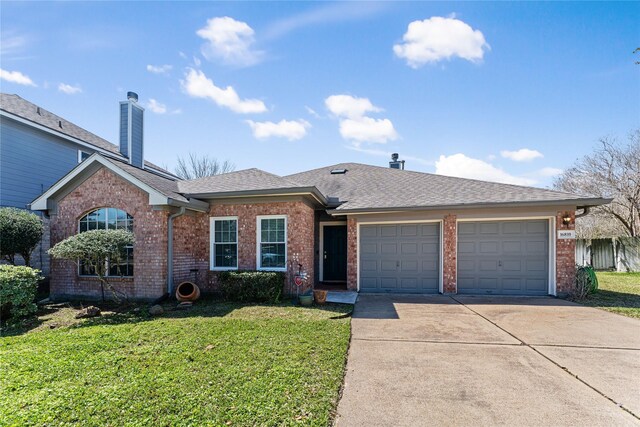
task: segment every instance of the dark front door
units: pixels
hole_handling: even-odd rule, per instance
[[[346,281],[347,277],[347,229],[346,225],[341,225],[337,226],[324,226],[323,229],[323,281]]]

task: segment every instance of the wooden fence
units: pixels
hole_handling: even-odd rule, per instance
[[[595,239],[578,239],[576,242],[576,263],[580,265],[591,265],[597,270],[614,270],[620,272],[636,272],[640,271],[640,237],[617,237],[619,238]]]

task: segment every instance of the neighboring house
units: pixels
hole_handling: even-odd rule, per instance
[[[24,209],[37,197],[81,162],[94,153],[121,159],[125,158],[119,147],[16,95],[1,93],[0,98],[0,207],[14,207]],[[46,252],[49,247],[48,237],[49,220],[44,216],[45,232],[42,243],[34,252],[32,259],[35,267],[41,268],[46,275],[48,271],[48,256]],[[132,122],[137,132],[142,133],[142,109],[137,105],[132,111]],[[145,162],[147,168],[169,177],[174,176],[151,163]],[[127,114],[123,119],[128,120],[128,102],[122,103],[120,114]],[[142,153],[134,153],[141,158]],[[123,147],[128,150],[126,143]]]
[[[31,209],[43,211],[51,218],[52,244],[78,232],[98,228],[124,228],[132,230],[137,239],[127,263],[113,268],[112,284],[133,298],[152,299],[174,290],[174,283],[192,279],[205,291],[215,289],[219,271],[241,269],[287,271],[286,292],[295,292],[292,275],[302,269],[310,277],[304,288],[330,283],[361,292],[563,295],[570,291],[575,279],[575,239],[571,238],[577,209],[608,203],[608,199],[587,198],[562,192],[406,171],[394,156],[389,168],[352,163],[344,163],[282,177],[254,168],[185,182],[159,173],[143,164],[141,157],[115,158],[96,152],[32,202]],[[86,271],[79,271],[71,262],[53,261],[51,289],[52,298],[100,296],[99,282]],[[133,135],[123,114],[121,144],[144,144],[140,135]],[[136,108],[136,99],[127,100],[128,108]]]

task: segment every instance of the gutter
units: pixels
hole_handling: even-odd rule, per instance
[[[421,206],[389,207],[373,208],[338,209],[328,209],[327,213],[331,215],[360,214],[386,213],[410,211],[431,211],[436,210],[459,209],[496,208],[551,206],[561,206],[574,205],[579,209],[611,203],[613,199],[607,198],[587,198],[583,199],[571,199],[548,201],[534,201],[486,203],[464,204],[443,205]]]
[[[185,207],[181,207],[179,211],[175,214],[171,214],[168,218],[168,235],[167,258],[167,292],[171,298],[173,291],[173,226],[173,220],[176,218],[181,216],[185,213],[186,209]]]
[[[234,191],[203,193],[195,193],[184,191],[179,187],[180,192],[188,197],[196,197],[199,199],[222,199],[233,198],[256,197],[269,196],[292,195],[310,195],[321,204],[326,206],[330,204],[328,200],[314,185],[310,187],[298,187],[267,189],[261,189]]]

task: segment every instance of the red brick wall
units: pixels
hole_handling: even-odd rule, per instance
[[[302,264],[309,277],[304,290],[313,286],[314,270],[314,209],[301,201],[293,202],[257,203],[253,204],[216,204],[211,207],[210,216],[216,217],[233,216],[238,216],[238,269],[256,269],[257,263],[256,251],[257,247],[257,216],[264,215],[287,215],[287,255],[288,269],[293,268],[297,272],[297,263]],[[289,271],[284,290],[285,293],[295,293],[297,289],[291,284],[292,278]],[[209,260],[210,245],[209,240],[209,220],[207,217],[207,232],[200,235],[206,239],[206,259]],[[209,283],[210,287],[215,287],[217,274],[211,271]]]
[[[348,217],[347,222],[347,288],[350,290],[357,290],[358,249],[357,236],[357,220],[353,217]]]
[[[208,214],[204,213],[189,212],[174,219],[173,222],[173,242],[174,240],[173,258],[174,262],[173,267],[174,272],[173,276],[174,290],[182,281],[190,281],[194,282],[202,289],[206,289],[208,284],[208,276],[209,260],[208,256],[209,232]]]
[[[457,216],[453,214],[444,215],[443,222],[443,293],[457,293]]]
[[[575,247],[576,243],[575,239],[557,239],[557,232],[553,239],[556,239],[556,290],[557,294],[567,294],[572,290],[575,284],[575,274],[576,270],[575,263]],[[566,211],[558,211],[556,215],[556,230],[575,230],[575,210]],[[563,224],[562,218],[566,212],[570,214],[572,219],[570,224],[567,226]]]
[[[128,298],[147,299],[159,297],[165,292],[166,285],[167,213],[162,211],[154,211],[148,202],[148,194],[128,183],[107,169],[103,167],[59,202],[57,214],[51,216],[51,246],[78,232],[78,220],[88,212],[100,207],[111,207],[123,210],[133,216],[133,228],[136,241],[134,248],[134,278],[111,278],[110,282],[119,290],[127,294]],[[99,281],[95,278],[78,277],[76,264],[69,261],[51,260],[51,297],[59,299],[69,295],[99,298],[101,294]]]

